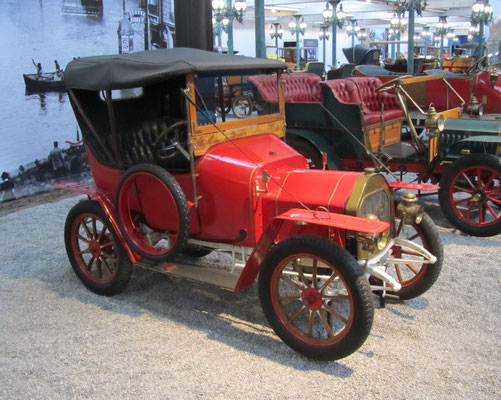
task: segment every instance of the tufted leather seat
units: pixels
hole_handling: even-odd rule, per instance
[[[285,103],[317,103],[317,101],[322,101],[320,86],[321,79],[318,75],[310,73],[293,73],[282,76],[286,83],[285,88]],[[249,76],[249,81],[256,87],[260,95],[266,102],[275,104],[278,103],[278,93],[276,81],[276,76],[272,75]]]
[[[327,81],[322,83],[330,88],[336,99],[342,103],[349,104],[356,104],[361,103],[364,122],[366,126],[373,125],[380,122],[381,104],[385,105],[383,114],[385,121],[388,121],[404,117],[404,113],[399,106],[396,95],[383,91],[377,92],[376,88],[382,84],[381,80],[375,77],[351,77],[353,78],[340,79]]]

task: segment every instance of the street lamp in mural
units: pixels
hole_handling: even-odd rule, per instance
[[[222,31],[227,32],[229,21],[229,19],[225,18],[218,22],[216,18],[212,18],[213,32],[217,40],[217,45],[220,50],[222,47]]]
[[[341,0],[329,0],[326,4],[326,8],[323,10],[322,14],[324,21],[324,26],[328,27],[331,26],[332,28],[332,66],[335,68],[337,65],[336,57],[337,50],[336,46],[337,38],[337,28],[342,28],[345,22],[346,14],[343,10]],[[340,7],[338,12],[337,8],[338,4]],[[325,64],[325,56],[324,58],[324,66]],[[324,48],[325,46],[325,39],[324,41]],[[325,55],[325,49],[324,52]]]
[[[329,40],[330,36],[329,27],[328,25],[322,25],[318,34],[319,35],[319,39],[323,42],[323,61],[324,67],[325,69],[326,61],[326,41]],[[335,57],[334,55],[333,60],[335,63]],[[335,41],[335,38],[333,38],[333,41]],[[335,66],[335,64],[332,65]]]
[[[236,0],[232,6],[232,0],[212,0],[212,6],[215,23],[213,23],[213,28],[215,33],[218,32],[218,41],[220,41],[221,29],[228,33],[228,53],[233,55],[233,20],[236,20],[242,24],[247,6],[246,0]],[[219,27],[214,28],[214,26],[218,24],[223,24]]]
[[[361,28],[359,32],[358,31],[357,36],[358,40],[362,43],[366,41],[368,37],[368,33],[367,33],[365,28]]]
[[[484,1],[480,0],[473,4],[472,9],[471,19],[474,24],[478,25],[479,29],[478,34],[478,50],[477,54],[478,58],[482,57],[484,54],[484,34],[485,26],[491,22],[493,18],[493,7],[489,5],[489,1],[487,0]]]
[[[304,21],[304,18],[300,23],[301,15],[294,15],[294,19],[289,24],[289,28],[292,35],[296,34],[296,69],[300,71],[300,35],[304,35],[307,25]]]
[[[271,25],[269,32],[271,39],[275,39],[275,43],[277,58],[278,56],[278,39],[281,39],[283,36],[283,31],[281,25],[276,22]]]
[[[117,30],[119,46],[119,54],[123,54],[133,52],[134,49],[133,44],[134,30],[128,14],[125,7],[125,0],[123,0],[123,18],[119,22],[118,30]]]
[[[395,4],[398,10],[402,13],[406,11],[408,12],[408,48],[407,69],[408,73],[414,73],[414,43],[415,21],[415,16],[416,12],[420,17],[422,15],[422,11],[426,8],[427,4],[427,0],[396,0]]]
[[[448,32],[449,26],[447,22],[447,17],[443,16],[441,16],[437,25],[436,26],[436,32],[435,32],[438,37],[440,37],[440,65],[442,68],[443,62],[444,42],[444,38],[447,34]]]

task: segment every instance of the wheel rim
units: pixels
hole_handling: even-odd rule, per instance
[[[239,97],[233,101],[233,111],[236,117],[241,118],[250,115],[251,111],[251,103],[249,99],[244,97]]]
[[[501,205],[501,174],[495,169],[480,165],[469,167],[459,171],[452,180],[449,190],[449,200],[453,211],[457,218],[471,226],[482,227],[493,225],[501,221],[501,212],[495,209]]]
[[[127,240],[144,253],[154,256],[161,256],[170,252],[174,247],[177,241],[180,228],[180,223],[178,209],[175,199],[170,190],[161,179],[152,174],[144,172],[137,172],[128,177],[124,182],[120,191],[118,203],[119,207],[118,211],[123,229],[123,233]]]
[[[421,279],[425,275],[429,265],[428,263],[414,264],[403,263],[405,264],[390,264],[385,271],[395,278],[402,286],[402,288],[410,287]],[[406,225],[402,227],[399,227],[400,232],[399,237],[410,241],[421,246],[429,251],[429,245],[422,231],[413,226]],[[414,260],[424,260],[423,256],[399,246],[393,246],[391,250],[391,255],[396,258],[402,258]]]
[[[90,213],[80,214],[74,221],[71,230],[71,245],[73,254],[79,269],[88,279],[97,284],[106,284],[114,280],[118,270],[117,266],[118,264],[115,240],[112,234],[101,218],[94,214]]]
[[[300,340],[310,345],[317,346],[331,346],[341,341],[348,333],[353,323],[354,315],[354,307],[352,295],[344,279],[330,263],[314,255],[306,254],[296,254],[281,261],[272,276],[271,291],[272,305],[283,326],[293,335]]]

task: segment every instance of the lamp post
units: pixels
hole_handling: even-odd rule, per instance
[[[452,58],[452,51],[453,43],[454,39],[456,36],[453,29],[449,27],[447,34],[447,36],[449,47],[449,58]]]
[[[123,9],[124,14],[122,19],[119,22],[118,30],[117,30],[119,45],[119,54],[124,54],[133,52],[133,42],[134,30],[132,24],[126,11],[125,10],[125,0],[124,0]]]
[[[423,29],[422,33],[421,31],[421,36],[424,43],[424,52],[425,60],[427,57],[428,43],[432,36],[432,33],[429,26],[424,26]]]
[[[336,61],[337,53],[337,28],[342,28],[345,22],[346,14],[343,10],[341,0],[329,0],[326,4],[326,8],[324,9],[322,14],[324,21],[324,25],[327,27],[332,26],[332,66],[335,68],[337,65],[337,59]],[[341,5],[339,11],[337,11],[337,4]],[[324,58],[324,66],[325,64],[325,56]],[[325,46],[325,39],[324,41],[324,48]]]
[[[358,40],[362,43],[368,38],[368,35],[365,28],[361,28],[357,35]]]
[[[395,31],[397,38],[398,41],[397,46],[397,56],[399,52],[400,54],[400,45],[401,33],[405,32],[407,28],[407,21],[405,18],[405,12],[398,11],[397,13],[393,15],[392,19],[390,20],[390,24],[391,28]]]
[[[440,38],[440,63],[441,69],[443,66],[443,60],[444,40],[444,36],[447,34],[449,26],[447,22],[447,18],[445,16],[441,16],[440,15],[438,24],[436,26],[436,33]]]
[[[477,51],[478,59],[484,55],[484,33],[485,25],[491,23],[493,16],[493,7],[489,5],[489,0],[478,0],[472,7],[471,19],[473,23],[478,24],[479,28],[478,37],[479,35],[479,39],[478,53]]]
[[[325,69],[326,61],[326,41],[329,40],[330,34],[328,30],[329,30],[329,26],[327,25],[322,25],[320,28],[319,34],[319,38],[323,43],[323,61],[324,67]],[[335,62],[335,57],[333,57],[333,58]],[[333,40],[335,41],[334,37]]]
[[[289,27],[291,34],[296,35],[296,69],[300,71],[300,45],[299,38],[300,40],[300,35],[304,35],[305,30],[307,26],[305,22],[304,23],[304,18],[300,23],[301,15],[294,15],[295,21],[293,20],[289,23]]]
[[[351,19],[349,22],[351,23],[346,27],[347,33],[348,36],[352,38],[352,48],[353,56],[352,62],[355,63],[355,38],[360,30],[360,28],[357,23],[356,20]]]
[[[281,39],[283,35],[283,31],[280,24],[276,22],[271,25],[269,32],[271,39],[275,39],[275,44],[277,57],[278,59],[278,41],[279,37]]]
[[[408,56],[407,63],[408,73],[414,73],[414,38],[413,40],[415,25],[415,16],[416,12],[421,17],[422,11],[426,8],[427,0],[396,0],[395,4],[398,10],[403,12],[404,11],[408,11]]]
[[[236,19],[239,23],[243,23],[243,17],[245,13],[247,6],[246,0],[236,0],[232,7],[232,0],[213,0],[212,3],[213,12],[216,23],[222,23],[222,29],[228,33],[228,54],[233,54],[233,20]],[[219,36],[221,33],[219,30]]]

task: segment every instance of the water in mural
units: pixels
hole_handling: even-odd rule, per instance
[[[2,61],[0,65],[0,172],[17,173],[19,165],[30,166],[36,160],[46,159],[53,148],[53,142],[57,140],[63,149],[69,147],[64,141],[76,141],[77,125],[66,92],[27,93],[23,79],[23,74],[36,74],[36,64],[41,63],[43,73],[56,71],[55,59],[63,69],[74,57],[102,54],[118,53],[118,24],[123,16],[123,0],[103,0],[103,15],[92,15],[63,13],[63,4],[82,4],[81,0],[2,0],[2,7],[0,13],[0,41],[2,50]],[[139,9],[140,0],[125,0],[127,11]],[[144,46],[144,38],[135,34],[135,50]]]

